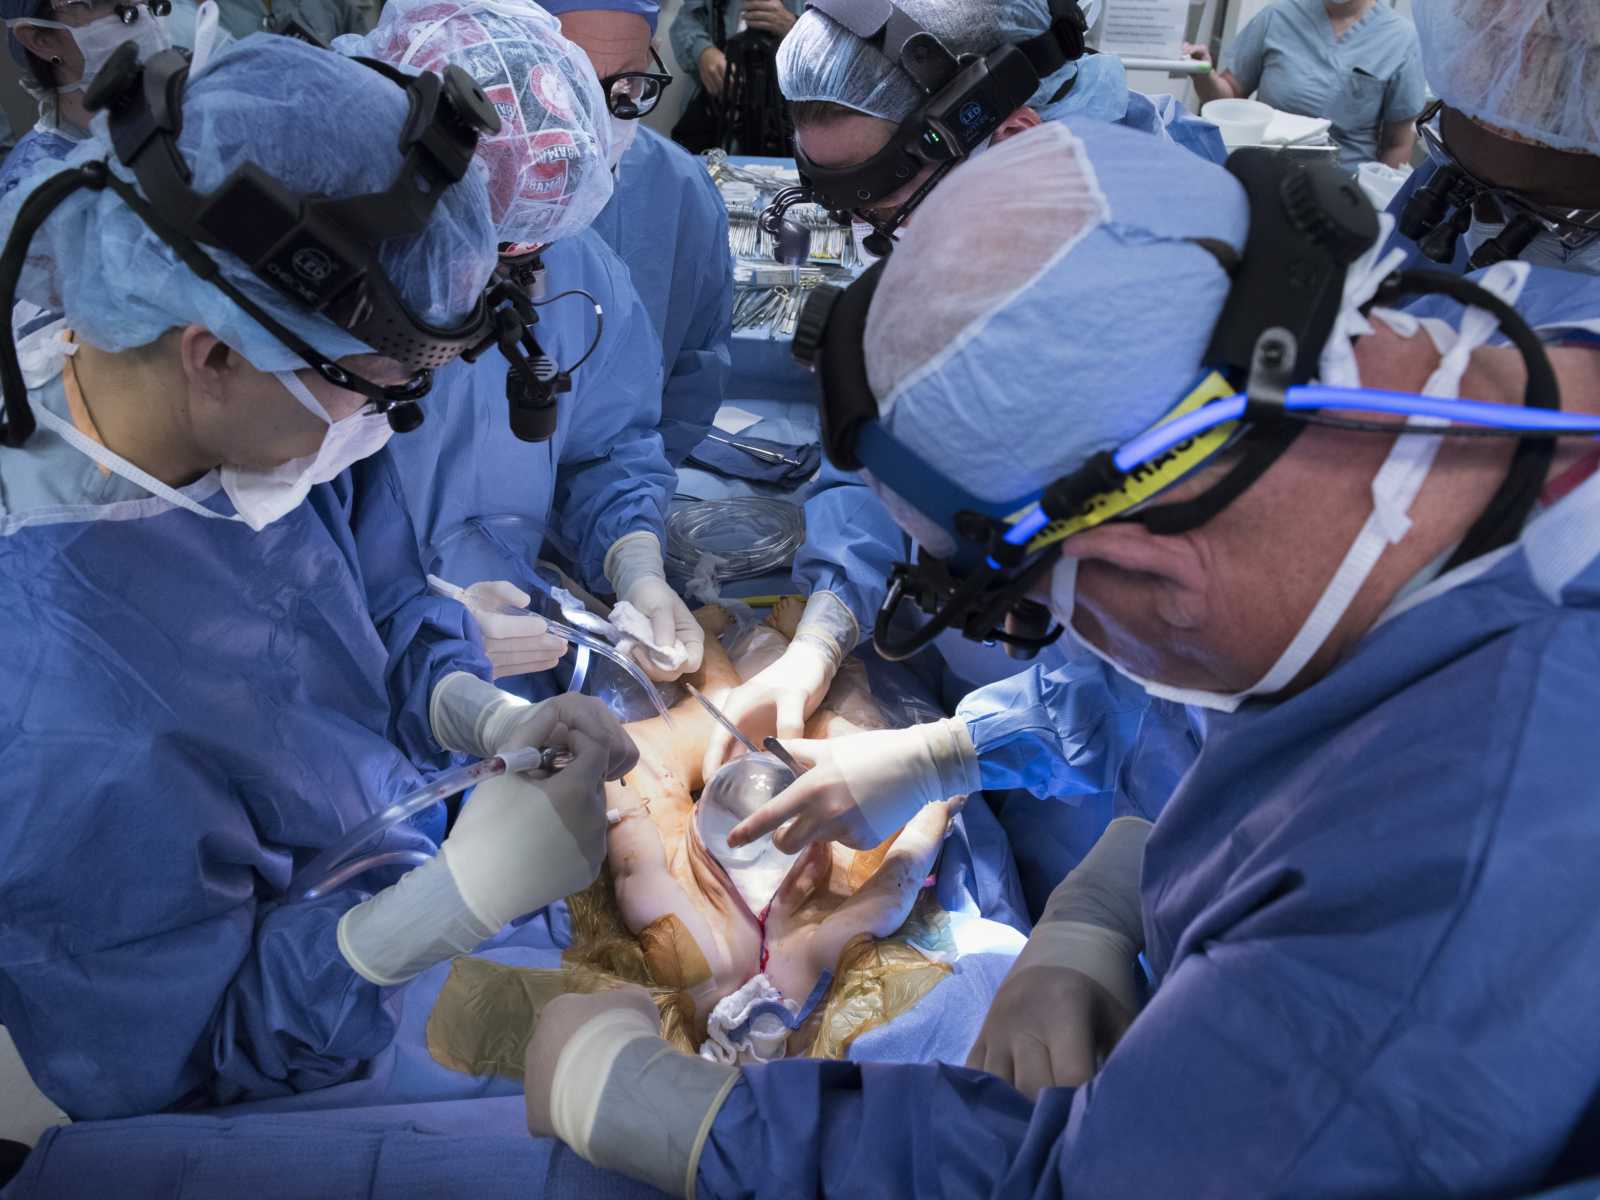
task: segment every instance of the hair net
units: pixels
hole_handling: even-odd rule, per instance
[[[540,0],[541,6],[552,14],[558,16],[573,12],[586,11],[610,11],[636,14],[645,18],[652,32],[656,31],[661,5],[655,0]]]
[[[1230,286],[1228,273],[1195,239],[1213,239],[1242,251],[1248,227],[1248,207],[1242,187],[1226,171],[1177,146],[1122,127],[1085,122],[1076,129],[1052,123],[1008,139],[948,178],[919,209],[881,277],[864,331],[867,371],[886,432],[925,462],[984,501],[1007,501],[1034,490],[1153,424],[1191,389]]]
[[[1416,0],[1414,10],[1425,74],[1432,89],[1446,103],[1466,115],[1558,149],[1600,155],[1600,4],[1593,0]]]
[[[898,63],[817,10],[807,9],[780,45],[777,59],[780,89],[788,102],[829,101],[895,123],[905,120],[923,101],[924,93]],[[954,54],[986,53],[1005,43],[1026,40],[1046,30],[1051,23],[1050,0],[897,0],[898,6],[937,36]],[[1069,64],[1043,81],[1030,103],[1037,107],[1045,106],[1076,73],[1078,64]]]
[[[191,186],[202,194],[216,188],[234,168],[252,162],[291,189],[339,198],[388,188],[401,166],[398,135],[407,114],[407,97],[393,82],[367,67],[286,37],[250,35],[219,53],[185,91],[179,150],[193,174]],[[200,279],[112,191],[78,192],[58,206],[32,239],[18,297],[63,313],[69,326],[94,345],[113,351],[146,345],[171,328],[193,323],[208,329],[261,370],[294,370],[306,365],[216,288]],[[384,242],[379,261],[416,315],[436,324],[454,325],[470,312],[494,269],[497,250],[482,170],[475,164],[467,176],[444,193],[423,235]],[[322,353],[334,358],[373,352],[337,325],[294,304],[258,278],[239,259],[212,247],[203,247],[229,281]],[[96,119],[96,132],[64,162],[45,164],[0,204],[0,225],[9,230],[28,195],[45,179],[84,161],[106,159],[120,176],[132,178],[108,146],[103,119]]]
[[[335,48],[347,53],[363,53],[398,65],[442,73],[447,65],[460,66],[482,86],[503,122],[500,133],[480,140],[477,156],[487,165],[493,214],[503,243],[551,243],[583,232],[608,203],[613,187],[609,158],[613,128],[597,79],[584,51],[563,37],[557,19],[529,0],[389,0],[375,29],[360,39],[340,39]]]

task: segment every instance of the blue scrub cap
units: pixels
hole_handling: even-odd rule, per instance
[[[560,16],[571,12],[586,11],[609,11],[638,14],[646,19],[653,34],[657,28],[660,6],[655,0],[540,0],[541,6],[553,15]]]
[[[1600,5],[1594,0],[1416,0],[1414,10],[1424,70],[1431,88],[1446,104],[1470,117],[1557,149],[1600,155]]]
[[[400,168],[399,133],[407,114],[407,95],[390,80],[366,66],[286,37],[256,33],[217,53],[185,92],[180,150],[200,193],[216,188],[235,167],[252,162],[292,189],[337,198],[387,189]],[[58,206],[34,236],[18,291],[18,297],[63,314],[79,337],[110,352],[146,345],[170,329],[193,323],[205,327],[262,371],[297,370],[307,365],[214,287],[198,278],[112,191],[78,192]],[[471,311],[497,263],[497,247],[482,167],[477,165],[442,197],[424,234],[385,242],[379,258],[394,285],[416,315],[439,325],[456,325]],[[206,247],[229,281],[323,354],[336,358],[374,352],[335,324],[288,301],[232,255]],[[23,203],[44,179],[86,161],[106,159],[115,173],[131,180],[131,173],[115,161],[101,115],[90,137],[63,162],[44,163],[0,204],[0,227],[9,232]]]
[[[501,243],[547,244],[581,234],[608,204],[614,187],[610,158],[615,132],[599,83],[584,51],[562,35],[557,19],[530,0],[389,0],[377,25],[367,36],[339,38],[334,48],[351,55],[364,54],[404,67],[442,73],[450,64],[464,69],[483,89],[501,117],[501,130],[478,141],[477,157],[488,169],[490,198]]]
[[[881,277],[864,331],[867,371],[885,431],[930,467],[984,501],[1003,502],[1034,492],[1099,451],[1119,445],[1157,421],[1192,389],[1230,287],[1229,274],[1197,240],[1210,239],[1242,252],[1248,228],[1248,205],[1242,186],[1226,171],[1177,146],[1119,126],[1069,121],[1040,126],[998,144],[944,181],[918,210]]]
[[[781,43],[777,58],[780,89],[788,102],[828,101],[877,118],[900,123],[919,107],[925,95],[904,71],[873,46],[816,10],[808,8]],[[1051,23],[1049,0],[896,0],[899,7],[936,35],[956,54],[987,52],[1006,42],[1023,41],[1045,31]],[[1102,119],[1119,119],[1126,107],[1126,85],[1119,61],[1109,57],[1105,64],[1095,64],[1095,91],[1102,105],[1110,76],[1120,90],[1121,107],[1108,116],[1098,111],[1071,110]],[[1045,79],[1029,103],[1050,120],[1065,113],[1044,110],[1079,69],[1079,64],[1070,64]],[[1080,2],[1080,6],[1092,20],[1099,4]]]

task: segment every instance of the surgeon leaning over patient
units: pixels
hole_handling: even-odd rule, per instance
[[[1600,1149],[1586,1128],[1600,1076],[1600,1036],[1586,1002],[1600,971],[1590,717],[1600,699],[1600,355],[1592,338],[1600,294],[1575,295],[1532,334],[1515,310],[1530,268],[1509,263],[1472,277],[1392,278],[1376,217],[1335,167],[1308,174],[1267,151],[1241,157],[1230,173],[1174,151],[1133,154],[1137,134],[1069,121],[999,145],[931,196],[888,265],[809,323],[825,372],[830,454],[866,469],[909,531],[962,583],[934,606],[988,624],[1028,597],[1150,692],[1211,710],[1204,749],[1155,825],[1119,820],[1057,893],[992,1008],[973,1066],[778,1063],[736,1070],[665,1053],[636,992],[564,998],[547,1009],[528,1051],[529,1123],[590,1157],[678,1195],[897,1194],[911,1178],[957,1195],[1174,1196],[1205,1186],[1238,1195],[1524,1194],[1600,1171]],[[864,845],[928,801],[977,786],[986,767],[959,721],[790,748],[815,767],[736,832],[755,834],[794,816],[784,847],[826,836]],[[1423,326],[1406,314],[1363,316],[1370,300],[1388,309],[1414,288],[1440,289],[1475,308]],[[1143,950],[1158,988],[1136,1017],[1133,954]],[[1440,437],[1436,397],[1456,421],[1509,436]],[[1079,337],[1060,337],[1061,312],[1076,313]],[[1140,314],[1104,302],[1112,282]]]
[[[524,0],[393,0],[370,36],[340,41],[337,48],[414,68],[466,70],[505,116],[502,130],[485,141],[492,209],[506,272],[542,281],[530,332],[566,382],[553,383],[554,420],[539,431],[520,426],[534,406],[520,400],[508,409],[508,371],[499,355],[451,364],[439,373],[439,418],[393,448],[408,509],[433,570],[467,591],[465,599],[482,626],[497,678],[547,670],[567,647],[540,617],[503,611],[527,605],[533,566],[547,542],[566,557],[581,585],[625,600],[650,626],[636,653],[645,671],[663,681],[699,669],[704,633],[665,579],[662,551],[665,515],[675,479],[656,430],[661,414],[661,344],[623,264],[588,227],[613,194],[613,175],[631,123],[613,119],[590,62],[547,11]]]
[[[7,382],[7,448],[0,451],[0,588],[13,620],[0,651],[0,739],[21,788],[0,816],[0,1017],[43,1091],[74,1116],[100,1117],[291,1094],[354,1078],[396,1035],[390,989],[593,878],[605,849],[601,780],[627,770],[635,754],[602,705],[576,697],[533,707],[494,689],[471,622],[459,604],[427,595],[390,457],[377,454],[393,428],[413,424],[433,366],[484,342],[492,331],[485,293],[497,255],[484,172],[472,150],[494,113],[463,77],[397,76],[285,38],[258,35],[222,51],[194,78],[180,54],[153,57],[145,69],[171,82],[128,95],[114,122],[177,124],[138,97],[166,96],[181,109],[181,133],[128,142],[131,167],[97,136],[67,163],[74,175],[29,177],[0,211],[14,254],[28,251],[21,294],[62,310],[74,339],[29,360],[26,393]],[[396,885],[286,903],[293,868],[451,760],[529,745],[568,746],[576,761],[548,779],[509,776],[478,789],[436,855]],[[430,854],[441,831],[438,822],[402,831],[394,848]],[[305,306],[321,286],[350,283],[327,303],[340,323]],[[297,224],[301,196],[325,198]]]

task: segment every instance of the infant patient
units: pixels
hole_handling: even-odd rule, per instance
[[[735,1062],[795,1055],[842,1058],[855,1039],[906,1011],[951,973],[950,963],[911,944],[911,929],[922,947],[950,945],[947,919],[924,888],[961,797],[927,807],[895,835],[869,852],[821,843],[787,861],[778,852],[729,854],[721,837],[733,820],[695,812],[703,757],[714,722],[692,696],[670,709],[671,727],[659,717],[626,725],[640,752],[639,763],[622,781],[607,785],[606,806],[613,811],[606,865],[595,885],[568,899],[573,935],[559,971],[513,968],[479,956],[457,959],[428,1024],[428,1044],[435,1060],[468,1073],[521,1076],[522,1049],[544,1003],[559,992],[599,990],[626,982],[650,987],[662,1012],[662,1035],[686,1050]],[[744,640],[735,663],[717,640],[731,618],[715,606],[696,615],[708,635],[702,671],[689,679],[714,703],[781,654],[803,609],[788,600]],[[834,737],[887,725],[858,660],[848,661],[805,729],[808,738]],[[787,773],[764,754],[751,764],[737,758],[720,770],[714,790],[751,805],[786,784]]]
[[[959,799],[929,806],[880,847],[860,853],[835,844],[816,844],[790,861],[772,849],[759,858],[748,847],[733,855],[716,835],[733,823],[702,811],[697,822],[694,795],[702,790],[701,764],[713,720],[693,699],[672,709],[670,730],[659,718],[627,726],[640,750],[640,764],[621,782],[608,785],[607,804],[623,817],[609,832],[608,863],[620,912],[627,929],[637,937],[653,983],[673,990],[694,1040],[710,1053],[727,1053],[726,1029],[754,1002],[782,1003],[798,1017],[825,974],[835,974],[847,948],[860,939],[887,939],[904,925],[928,876]],[[784,602],[736,666],[714,641],[727,616],[715,608],[699,615],[709,634],[706,659],[697,685],[715,703],[782,652],[801,606]],[[849,661],[805,729],[807,738],[826,738],[886,726],[885,718],[871,696],[861,662]],[[764,754],[755,766],[737,759],[723,767],[712,790],[722,790],[746,812],[787,783],[788,774]],[[788,1053],[809,1050],[816,1031],[803,1027],[786,1038]],[[754,1050],[761,1057],[775,1057],[770,1020],[765,1045]],[[725,1020],[711,1021],[721,1000],[741,994],[720,1010]]]

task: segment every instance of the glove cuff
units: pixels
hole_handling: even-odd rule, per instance
[[[654,533],[642,530],[625,535],[612,544],[604,559],[603,572],[618,597],[623,598],[635,583],[645,578],[665,579],[664,561],[660,541]]]
[[[337,927],[337,944],[345,960],[359,976],[379,986],[394,986],[405,982],[437,963],[472,950],[497,931],[479,920],[463,898],[445,861],[438,856],[404,875],[399,881],[346,912]]]
[[[430,697],[429,720],[435,739],[444,749],[477,757],[488,757],[494,754],[510,723],[516,721],[532,704],[466,672],[451,672],[436,685]]]
[[[804,612],[798,624],[794,644],[804,643],[823,652],[827,657],[830,667],[829,678],[836,672],[849,652],[860,642],[860,629],[856,617],[840,598],[828,591],[819,591],[811,594],[806,603]]]
[[[925,733],[929,750],[938,774],[938,799],[970,795],[982,789],[980,765],[975,747],[966,723],[958,718],[947,718],[920,727]]]
[[[658,1030],[641,1012],[613,1010],[601,1013],[580,1028],[561,1051],[552,1079],[551,1119],[556,1135],[592,1164],[640,1178],[672,1195],[693,1195],[698,1162],[706,1138],[726,1096],[741,1076],[735,1068],[681,1053],[658,1036]]]
[[[1144,946],[1142,903],[1140,895],[1144,850],[1152,825],[1142,818],[1128,816],[1114,819],[1081,863],[1059,884],[1047,902],[1038,924],[1077,923],[1105,929],[1122,937],[1136,952]]]
[[[1103,987],[1130,1015],[1138,1012],[1139,1006],[1133,963],[1137,952],[1132,942],[1116,932],[1097,926],[1075,922],[1062,922],[1037,925],[1009,973],[1015,975],[1035,966],[1063,967],[1078,971]]]

